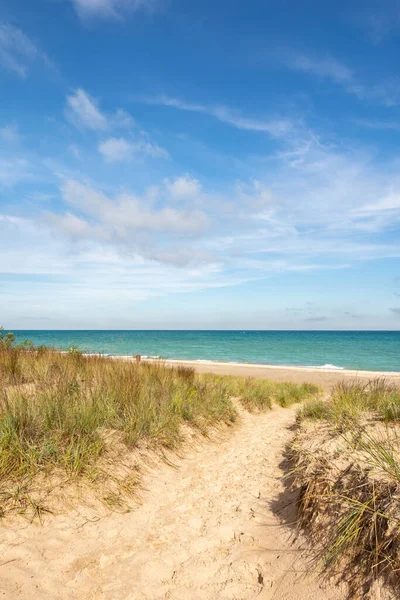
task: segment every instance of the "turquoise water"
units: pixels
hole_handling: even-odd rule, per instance
[[[88,352],[98,352],[115,355],[132,355],[139,354],[166,358],[283,365],[321,367],[327,365],[338,368],[384,371],[400,371],[400,331],[373,332],[329,331],[80,331],[37,331],[29,330],[15,332],[19,341],[26,338],[31,340],[37,345],[43,344],[65,349],[71,345],[76,345],[81,349]]]

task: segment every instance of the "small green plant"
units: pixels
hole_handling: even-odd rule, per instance
[[[79,346],[75,345],[71,345],[67,347],[66,352],[68,354],[77,356],[79,355],[80,357],[83,353],[82,350],[80,350]]]
[[[30,351],[34,350],[34,346],[33,342],[27,339],[24,339],[18,346],[21,350]]]
[[[3,350],[7,350],[11,349],[16,340],[16,336],[11,332],[4,333],[4,327],[0,327],[0,349]]]

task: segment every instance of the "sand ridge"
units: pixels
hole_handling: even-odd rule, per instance
[[[293,531],[281,518],[293,519],[293,498],[282,497],[284,488],[281,465],[286,444],[292,439],[295,409],[277,409],[260,415],[242,412],[239,426],[218,435],[216,440],[204,442],[176,462],[177,469],[164,465],[147,473],[140,506],[126,514],[114,514],[98,519],[85,515],[83,508],[80,515],[51,517],[42,526],[30,525],[20,528],[4,527],[0,547],[0,597],[9,600],[53,599],[78,600],[212,600],[216,599],[249,600],[256,598],[275,600],[341,600],[345,595],[336,588],[322,587],[301,549],[304,543],[300,538],[293,542]]]

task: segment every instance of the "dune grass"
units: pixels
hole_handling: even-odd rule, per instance
[[[303,405],[299,411],[299,417],[313,420],[324,419],[343,427],[356,421],[364,414],[368,413],[380,420],[387,422],[400,421],[400,389],[383,376],[366,382],[359,379],[339,382],[332,390],[331,397],[327,403],[321,399],[312,398]]]
[[[204,376],[209,380],[211,379],[223,381],[224,385],[229,392],[230,396],[238,399],[245,409],[249,411],[270,409],[274,403],[284,407],[289,407],[296,403],[300,403],[308,399],[318,397],[321,391],[317,385],[309,383],[297,384],[285,382],[276,382],[267,380],[230,376],[207,375]]]
[[[368,593],[375,580],[379,578],[394,589],[400,588],[400,440],[397,426],[400,410],[400,390],[382,377],[366,383],[358,381],[340,383],[333,389],[331,398],[328,402],[317,398],[306,401],[299,413],[303,434],[302,443],[294,446],[293,450],[295,479],[300,489],[298,504],[300,525],[311,532],[326,568],[338,573],[349,583],[350,597],[357,597],[361,593]],[[327,426],[321,430],[309,422],[323,420]]]
[[[99,356],[84,356],[75,347],[63,354],[51,348],[34,348],[27,344],[17,347],[9,336],[2,345],[0,335],[0,500],[6,496],[9,482],[16,484],[39,476],[61,473],[71,478],[81,477],[95,483],[99,465],[105,456],[110,456],[110,438],[127,452],[136,447],[175,449],[183,439],[183,423],[205,434],[211,427],[233,423],[237,417],[237,410],[232,399],[236,398],[249,410],[269,410],[273,400],[282,405],[289,405],[319,391],[312,386],[297,386],[240,378],[198,374],[192,369],[184,366],[168,367],[161,363],[116,360]]]
[[[139,440],[169,448],[175,447],[180,441],[180,423],[185,422],[204,431],[211,425],[220,422],[229,423],[235,421],[236,413],[222,382],[196,379],[194,372],[180,368],[170,369],[161,365],[144,363],[139,366],[131,362],[112,360],[100,357],[85,357],[79,354],[61,354],[51,350],[24,352],[15,349],[0,353],[0,375],[2,383],[0,418],[0,477],[23,474],[32,469],[58,466],[72,473],[80,474],[88,470],[105,449],[103,430],[113,430],[121,433],[123,443],[131,447],[138,444]]]

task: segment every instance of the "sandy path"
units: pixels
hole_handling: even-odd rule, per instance
[[[290,539],[290,527],[282,525],[281,515],[290,516],[292,509],[285,507],[287,497],[276,506],[283,488],[280,465],[285,445],[293,435],[290,429],[294,422],[294,409],[276,409],[263,415],[243,414],[243,423],[235,429],[221,435],[217,441],[203,443],[178,463],[178,470],[163,466],[146,475],[141,505],[128,514],[112,514],[93,523],[87,521],[83,515],[51,518],[43,527],[30,525],[21,530],[3,528],[0,549],[0,597],[8,599],[151,600],[271,599],[276,600],[338,600],[344,597],[337,589],[320,587],[300,551],[299,541],[293,545]]]

